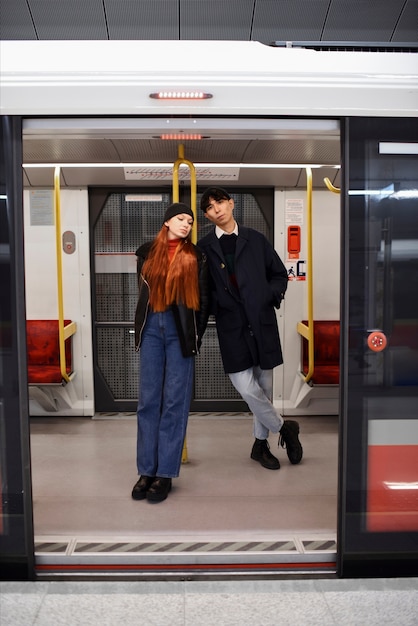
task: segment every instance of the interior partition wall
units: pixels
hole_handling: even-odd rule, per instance
[[[153,239],[163,224],[164,213],[171,200],[171,187],[162,188],[106,189],[92,188],[89,193],[90,217],[92,238],[92,291],[94,335],[95,407],[97,412],[135,412],[137,407],[139,376],[139,353],[135,351],[133,323],[138,294],[135,251],[142,244]],[[248,411],[248,407],[234,388],[223,368],[217,337],[215,321],[211,316],[202,344],[200,353],[195,360],[195,378],[191,410],[208,412]],[[257,229],[272,241],[274,196],[272,189],[234,189],[232,196],[235,202],[234,213],[239,223]],[[197,240],[203,237],[213,226],[199,209],[197,217]],[[189,199],[181,196],[181,200],[190,205]],[[198,207],[201,193],[197,193]]]
[[[340,493],[338,534],[339,572],[342,576],[386,576],[418,574],[418,226],[418,119],[350,118],[345,125],[344,183],[343,212],[344,216],[342,314],[343,324],[342,351],[343,357],[341,418]]]
[[[23,230],[23,207],[21,146],[22,142],[21,121],[20,117],[2,116],[0,126],[0,283],[1,287],[0,308],[0,490],[1,494],[0,509],[0,578],[8,580],[26,580],[34,578],[33,533],[30,468],[28,403],[27,392],[25,316],[24,295]]]

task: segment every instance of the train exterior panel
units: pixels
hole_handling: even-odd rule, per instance
[[[415,54],[352,52],[320,52],[303,49],[272,48],[256,42],[224,42],[160,41],[75,41],[26,42],[0,41],[1,94],[0,112],[4,115],[189,115],[238,115],[365,116],[416,117],[418,105],[417,67]],[[150,98],[151,94],[162,91],[168,93],[174,90],[187,91],[201,90],[213,96],[193,103],[175,100],[163,101]]]
[[[52,223],[35,223],[40,214],[48,219],[52,189],[49,176],[58,163],[53,154],[45,182],[38,190],[24,189],[21,129],[39,123],[38,136],[47,117],[62,134],[72,135],[75,117],[95,136],[111,123],[122,135],[132,120],[152,119],[159,128],[178,130],[179,118],[187,131],[204,123],[215,128],[219,118],[244,121],[250,134],[269,120],[299,119],[301,128],[309,120],[329,120],[341,128],[341,194],[315,190],[312,240],[317,253],[312,269],[306,237],[307,202],[298,189],[273,188],[274,244],[288,266],[290,282],[285,305],[277,314],[288,360],[285,369],[275,373],[275,404],[284,415],[338,414],[340,420],[337,576],[418,575],[417,489],[417,311],[410,293],[416,293],[418,225],[416,209],[418,125],[418,68],[415,54],[348,52],[318,52],[311,50],[270,48],[254,42],[4,42],[0,44],[1,181],[1,270],[6,291],[1,310],[1,339],[0,468],[3,498],[0,533],[0,562],[7,578],[35,578],[37,569],[34,556],[30,459],[29,415],[48,413],[91,416],[95,413],[94,353],[97,348],[92,284],[98,274],[113,273],[115,258],[92,249],[93,230],[88,181],[61,192],[62,227],[72,244],[63,254],[65,317],[78,325],[72,344],[76,375],[61,391],[28,388],[25,319],[57,319],[53,261]],[[309,280],[315,287],[315,320],[338,323],[339,357],[339,385],[318,385],[303,378],[303,345],[297,325],[309,314]],[[301,227],[301,250],[291,250],[288,226]],[[201,89],[208,98],[173,99],[174,88],[186,93]],[[125,258],[121,273],[134,276],[134,267]],[[150,96],[160,91],[171,95],[167,101]],[[289,137],[297,137],[298,129],[293,128]],[[170,566],[169,554],[162,558]]]

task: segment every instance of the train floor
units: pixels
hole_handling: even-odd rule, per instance
[[[301,442],[305,451],[300,465],[291,465],[284,450],[277,445],[278,437],[270,435],[270,449],[279,459],[282,467],[277,471],[268,470],[249,458],[253,442],[251,414],[191,413],[187,432],[187,458],[167,500],[157,504],[131,499],[131,490],[137,479],[136,464],[136,416],[132,414],[101,414],[90,417],[32,417],[30,421],[36,562],[39,568],[69,564],[107,563],[110,567],[118,563],[151,565],[162,561],[167,554],[171,564],[222,563],[303,563],[305,567],[317,567],[318,560],[333,569],[336,553],[338,434],[338,416],[299,416]]]

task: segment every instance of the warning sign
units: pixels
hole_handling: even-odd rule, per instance
[[[306,260],[301,260],[295,261],[291,259],[288,259],[285,264],[287,271],[289,281],[306,281]]]

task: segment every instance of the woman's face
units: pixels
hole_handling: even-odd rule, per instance
[[[164,223],[168,228],[168,239],[187,238],[192,228],[193,224],[193,218],[189,214],[183,213],[174,216]]]

